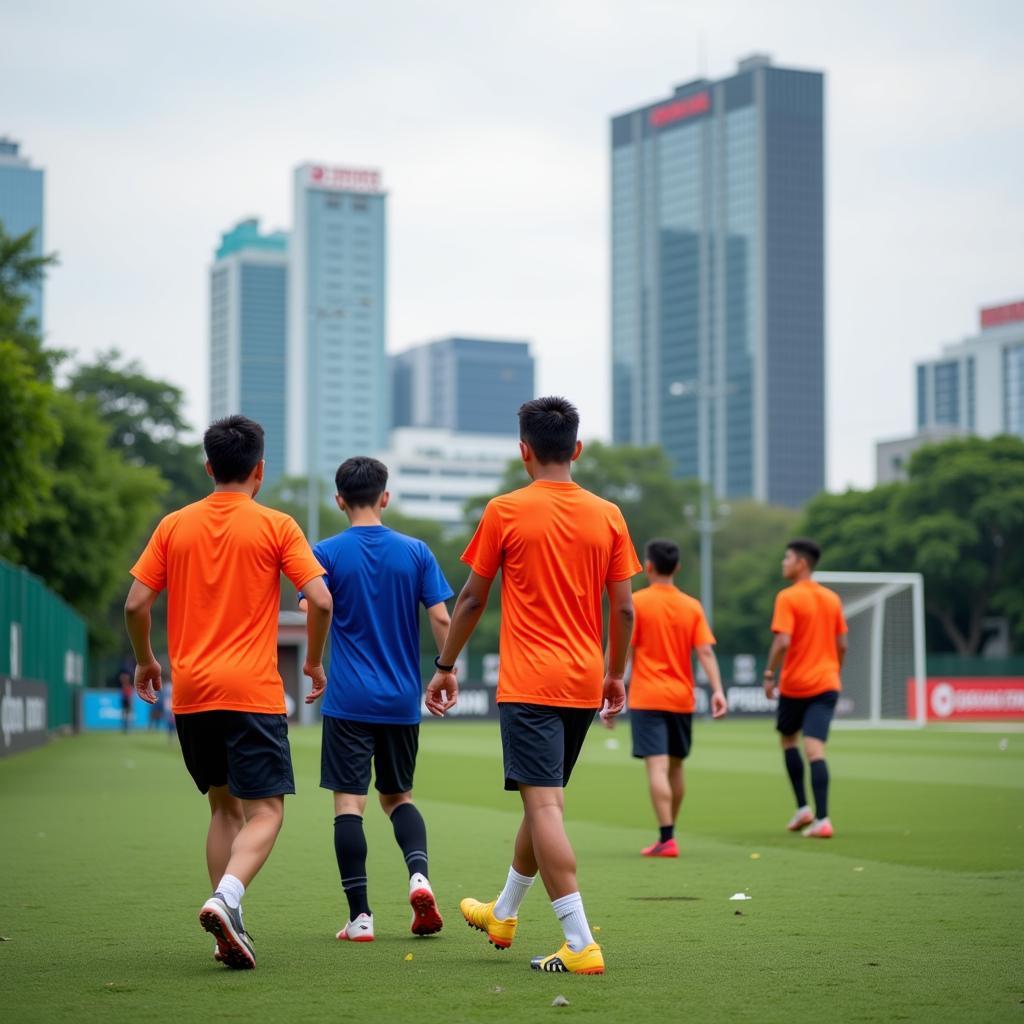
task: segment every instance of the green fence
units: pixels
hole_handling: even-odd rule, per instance
[[[75,724],[75,697],[86,677],[87,631],[84,621],[61,599],[45,587],[42,581],[24,569],[0,560],[0,675],[41,681],[48,685],[48,725],[51,730]]]
[[[1024,677],[1024,656],[1018,655],[1002,658],[995,658],[963,656],[952,654],[929,654],[927,658],[927,676],[932,677]]]

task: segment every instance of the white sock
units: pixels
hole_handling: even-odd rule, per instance
[[[416,872],[410,878],[410,891],[421,889],[426,889],[432,892],[432,889],[428,880],[424,874]]]
[[[527,876],[519,873],[511,866],[505,886],[495,904],[494,911],[495,917],[501,920],[517,917],[522,902],[535,880],[535,876]]]
[[[243,883],[236,877],[229,874],[225,874],[215,889],[225,898],[225,901],[229,908],[234,909],[238,908],[244,895],[245,887]]]
[[[566,941],[570,949],[574,952],[578,952],[594,942],[586,917],[580,892],[576,892],[552,901],[552,907],[562,926]]]

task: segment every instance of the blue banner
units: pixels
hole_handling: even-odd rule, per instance
[[[119,730],[123,727],[122,716],[122,698],[119,690],[111,689],[86,689],[81,692],[80,725],[83,730]],[[150,705],[133,693],[131,704],[131,716],[128,724],[130,729],[147,729],[150,725],[151,715],[159,715],[159,705]]]

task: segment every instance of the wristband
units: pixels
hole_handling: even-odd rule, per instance
[[[444,673],[451,673],[454,671],[455,665],[444,665],[440,663],[440,655],[434,657],[434,665],[437,670]]]

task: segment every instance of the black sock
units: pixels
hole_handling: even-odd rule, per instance
[[[366,861],[367,849],[362,816],[354,814],[342,814],[335,817],[334,826],[335,849],[342,885],[349,904],[349,919],[354,920],[361,913],[370,914],[367,893]]]
[[[391,817],[395,838],[404,855],[410,877],[417,872],[427,877],[428,869],[426,827],[422,816],[413,803],[402,803],[394,810]]]
[[[822,759],[810,762],[811,783],[816,805],[816,818],[821,819],[828,817],[828,798],[829,774],[826,761]]]
[[[674,825],[668,825],[666,826],[659,826],[660,836],[659,841],[663,843],[668,841],[674,838]]]
[[[798,808],[804,807],[807,803],[806,792],[804,780],[804,769],[803,760],[799,751],[795,746],[784,749],[785,764],[796,798]]]

